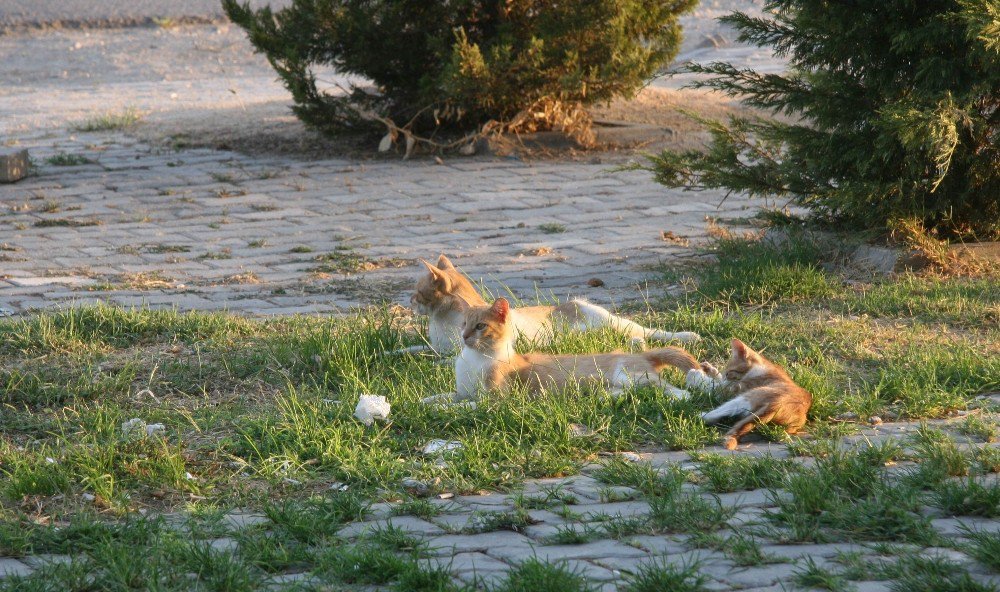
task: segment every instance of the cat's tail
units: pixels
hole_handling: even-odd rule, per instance
[[[676,340],[687,343],[700,340],[700,336],[696,333],[688,331],[672,332],[648,328],[628,319],[612,313],[604,308],[581,299],[574,299],[559,308],[567,313],[571,312],[566,308],[576,308],[577,315],[568,314],[572,319],[575,315],[578,319],[577,328],[588,329],[604,326],[612,327],[616,331],[623,333],[636,341],[643,342],[648,339],[660,341],[667,341]]]
[[[653,350],[639,354],[650,363],[657,372],[668,366],[673,366],[681,370],[686,373],[691,370],[700,368],[700,364],[693,356],[683,349],[675,347],[667,347]]]

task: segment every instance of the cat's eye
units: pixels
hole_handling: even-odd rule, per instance
[[[478,331],[480,331],[486,328],[486,324],[484,323],[478,323],[475,328]]]

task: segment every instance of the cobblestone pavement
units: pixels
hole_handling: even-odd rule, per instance
[[[531,298],[537,293],[588,297],[607,306],[646,298],[647,265],[693,255],[683,243],[705,238],[706,217],[739,218],[752,215],[763,202],[717,192],[691,193],[666,190],[644,172],[612,172],[612,163],[448,157],[440,164],[427,157],[410,160],[309,160],[196,149],[175,150],[166,138],[207,129],[287,129],[289,97],[262,56],[254,54],[240,28],[223,24],[216,26],[69,31],[0,36],[0,94],[0,143],[29,149],[39,175],[0,189],[0,308],[19,313],[35,308],[94,301],[264,314],[333,312],[369,302],[403,300],[419,269],[415,259],[448,251],[467,272],[498,291],[502,282],[520,296]],[[713,19],[731,8],[759,10],[754,1],[711,2],[684,22],[691,35],[685,46],[692,59],[719,59],[714,50],[734,59],[762,61],[746,47],[698,41],[720,31]],[[131,105],[145,120],[138,133],[157,141],[148,144],[120,132],[78,133],[73,125],[108,111],[119,112]],[[596,277],[604,286],[588,285]]]
[[[529,481],[521,492],[430,498],[435,516],[399,515],[398,503],[373,504],[364,520],[347,524],[337,535],[352,542],[390,525],[423,541],[428,548],[421,562],[430,566],[446,566],[459,583],[468,583],[480,588],[502,580],[511,568],[530,558],[562,565],[579,574],[600,591],[616,590],[644,565],[653,562],[679,567],[697,564],[699,573],[706,577],[706,589],[775,592],[798,588],[792,578],[810,562],[835,572],[845,569],[843,552],[876,563],[891,557],[883,543],[838,541],[798,544],[781,541],[781,529],[768,529],[767,513],[775,511],[781,491],[761,489],[714,494],[696,483],[686,483],[683,490],[710,500],[714,497],[734,512],[726,527],[716,533],[723,541],[738,533],[753,533],[765,560],[748,566],[737,563],[734,554],[714,548],[690,534],[632,535],[616,537],[585,535],[605,531],[607,524],[648,516],[651,507],[638,490],[622,486],[610,486],[594,478],[600,463],[594,463],[577,476]],[[963,545],[969,532],[1000,532],[1000,520],[974,517],[952,517],[928,506],[923,511],[943,541],[939,547],[900,546],[926,557],[941,557],[951,561],[977,581],[988,586],[1000,586],[1000,576],[968,556]],[[268,528],[269,520],[262,514],[236,509],[223,518],[229,534],[209,541],[214,550],[237,550],[236,531],[247,528]],[[906,438],[916,430],[915,424],[885,423],[844,439],[845,446],[897,442],[906,447]],[[628,454],[630,462],[646,463],[658,470],[673,470],[676,466],[696,474],[699,462],[687,452]],[[527,510],[530,524],[517,529],[482,532],[490,516],[513,511],[518,503],[538,508]],[[0,559],[0,576],[25,575],[47,562],[71,560],[69,555]],[[784,445],[757,441],[730,452],[713,446],[711,453],[793,458]],[[856,592],[890,592],[893,583],[875,572],[852,578]],[[309,572],[294,572],[275,575],[271,583],[278,588],[315,579]],[[584,535],[572,544],[558,544],[551,539],[570,530]],[[904,460],[889,471],[900,476],[915,465]],[[931,427],[948,428],[949,420],[930,421]],[[812,460],[798,456],[795,461],[808,465]]]
[[[644,172],[610,172],[611,165],[479,158],[417,161],[312,161],[251,157],[222,151],[156,149],[122,135],[96,133],[21,141],[40,165],[37,176],[0,188],[0,306],[18,312],[64,304],[102,301],[128,305],[175,306],[183,310],[229,310],[257,314],[280,314],[342,311],[357,304],[404,299],[420,269],[416,260],[447,252],[470,274],[495,289],[502,283],[521,296],[532,297],[536,290],[560,296],[587,296],[605,304],[644,298],[645,265],[693,255],[692,249],[679,243],[706,237],[706,217],[739,218],[752,215],[761,202],[737,196],[664,190]],[[49,164],[61,155],[79,156],[92,162],[70,166]],[[605,284],[599,288],[587,285],[594,277]],[[663,240],[666,231],[679,240]]]

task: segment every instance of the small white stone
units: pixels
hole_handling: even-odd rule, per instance
[[[121,428],[122,431],[125,436],[130,437],[145,434],[147,427],[146,422],[140,418],[133,418],[122,423]]]
[[[377,420],[387,420],[391,409],[391,406],[385,397],[380,395],[369,395],[365,394],[360,396],[359,401],[354,412],[354,416],[365,425],[371,425]]]
[[[157,423],[155,424],[150,424],[146,425],[145,431],[147,436],[151,437],[156,434],[161,432],[165,432],[166,429],[164,424]]]
[[[423,448],[422,452],[427,455],[446,452],[459,449],[462,447],[462,443],[457,441],[449,441],[437,439],[429,441]]]

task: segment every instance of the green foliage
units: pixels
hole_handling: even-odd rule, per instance
[[[790,62],[785,74],[764,74],[723,63],[690,66],[689,71],[711,76],[694,84],[741,97],[748,105],[792,118],[780,120],[734,117],[727,122],[705,121],[712,138],[709,151],[665,152],[653,158],[648,166],[660,182],[672,187],[709,188],[744,191],[755,196],[788,196],[823,217],[845,220],[854,226],[884,228],[898,220],[915,220],[947,237],[977,236],[983,238],[1000,236],[1000,146],[996,141],[1000,128],[1000,56],[996,33],[1000,28],[1000,6],[996,0],[950,0],[939,2],[896,0],[875,4],[813,0],[768,0],[771,18],[755,18],[736,12],[721,20],[739,30],[739,40],[770,48]]]
[[[662,66],[675,57],[681,38],[677,17],[695,6],[695,0],[670,0],[666,2],[601,0],[582,4],[539,0],[416,2],[345,0],[295,0],[286,8],[273,12],[268,6],[256,11],[236,0],[222,0],[223,7],[232,20],[247,31],[254,48],[265,54],[293,96],[295,113],[308,125],[329,133],[364,125],[361,109],[403,124],[415,119],[416,126],[426,128],[448,123],[467,128],[490,119],[508,121],[526,108],[542,103],[591,104],[634,93]],[[316,68],[325,67],[372,81],[378,92],[352,85],[348,95],[330,93],[317,86]]]

